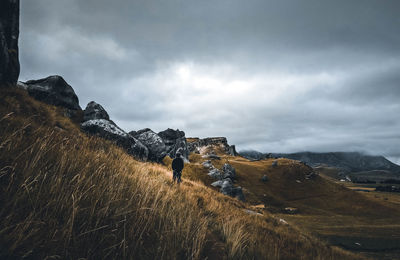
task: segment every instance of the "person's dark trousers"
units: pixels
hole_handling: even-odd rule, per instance
[[[179,185],[180,181],[181,183],[181,172],[175,171],[173,171],[173,180],[175,183],[175,179]]]

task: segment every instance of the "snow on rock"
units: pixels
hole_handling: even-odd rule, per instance
[[[140,160],[147,161],[149,155],[149,151],[145,145],[135,138],[127,133],[119,127],[112,121],[104,118],[109,118],[107,113],[102,106],[94,102],[90,102],[84,112],[87,118],[105,117],[100,119],[91,119],[86,121],[81,124],[81,129],[89,134],[98,136],[108,140],[112,141],[119,146],[125,149],[127,152],[129,154]]]
[[[135,132],[133,131],[129,133],[136,138],[148,148],[149,152],[149,160],[157,162],[161,162],[163,159],[167,154],[167,148],[161,137],[149,128],[146,128]]]

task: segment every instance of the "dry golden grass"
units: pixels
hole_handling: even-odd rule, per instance
[[[184,173],[184,182],[179,187],[171,183],[171,171],[163,165],[138,162],[112,143],[96,138],[90,138],[80,133],[78,126],[61,115],[58,109],[32,100],[21,91],[0,91],[0,187],[1,191],[0,258],[20,258],[24,257],[41,259],[60,258],[76,259],[80,258],[93,259],[105,258],[118,259],[337,259],[357,259],[355,255],[328,246],[288,225],[283,225],[267,212],[260,216],[252,216],[243,211],[250,206],[223,195],[205,186],[201,182],[187,179]],[[195,171],[195,167],[187,166],[188,172]]]

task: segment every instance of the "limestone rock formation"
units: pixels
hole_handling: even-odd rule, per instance
[[[223,176],[219,170],[213,167],[209,172],[208,175],[213,178],[219,180],[221,180]]]
[[[220,188],[220,192],[224,194],[229,196],[234,197],[242,201],[246,200],[241,187],[235,187],[232,180],[236,177],[236,172],[233,166],[227,163],[223,165],[222,172],[213,166],[210,160],[209,160],[202,163],[203,166],[209,169],[208,175],[218,181],[211,183],[211,186]]]
[[[212,162],[211,164],[211,160],[206,160],[208,161],[204,161],[202,164],[205,168],[210,169],[214,168],[213,167]]]
[[[172,158],[174,158],[177,151],[179,150],[182,156],[187,159],[189,158],[189,152],[187,143],[184,132],[179,130],[180,129],[174,130],[169,128],[165,130],[158,133],[158,134],[162,139],[166,147],[166,151],[168,155]]]
[[[223,148],[223,149],[227,154],[235,156],[239,153],[237,153],[234,145],[230,146],[227,141],[228,140],[224,137],[210,137],[202,139],[198,138],[190,138],[194,141],[188,143],[188,148],[189,152],[198,152],[201,147],[211,146],[215,146]]]
[[[97,119],[101,119],[110,120],[109,116],[105,109],[99,104],[94,101],[92,101],[88,103],[86,108],[84,111],[84,116],[83,120],[85,121]]]
[[[162,138],[149,128],[145,128],[136,132],[133,131],[129,133],[134,136],[136,138],[147,147],[149,151],[149,155],[148,159],[152,161],[159,162],[161,162],[163,159],[167,154],[167,148]]]
[[[53,105],[58,106],[64,107],[68,109],[75,110],[81,110],[78,98],[73,89],[61,76],[49,76],[49,77],[37,80],[31,80],[24,83],[19,83],[19,87],[24,88],[28,91],[29,95],[40,101]]]
[[[124,131],[113,122],[109,118],[108,114],[103,107],[95,102],[90,102],[87,106],[84,112],[84,118],[88,119],[81,124],[81,129],[87,133],[92,135],[96,135],[105,139],[112,141],[118,145],[126,150],[128,154],[129,154],[140,160],[146,161],[148,158],[149,152],[146,146],[144,145],[138,140]]]
[[[0,3],[0,86],[11,84],[12,85],[16,85],[20,72],[19,55],[18,41],[19,35],[19,18],[20,0],[1,0]]]
[[[227,163],[226,162],[223,166],[222,170],[223,172],[223,177],[224,179],[229,178],[233,180],[236,176],[236,172],[235,168],[231,165]]]
[[[220,191],[224,194],[229,196],[234,197],[242,201],[244,201],[245,200],[242,189],[241,187],[234,187],[234,186],[231,179],[227,178],[229,179],[224,179],[223,183],[222,183]]]

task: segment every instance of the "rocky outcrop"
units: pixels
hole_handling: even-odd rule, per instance
[[[224,137],[211,137],[209,138],[200,139],[198,138],[191,138],[192,141],[188,143],[188,148],[189,152],[192,152],[199,153],[200,148],[208,146],[215,146],[223,148],[224,151],[228,154],[234,156],[238,155],[237,153],[234,145],[229,145],[226,138]]]
[[[19,18],[20,0],[1,0],[0,3],[0,86],[7,85],[15,85],[18,79],[20,71],[19,56],[18,44],[19,32]]]
[[[227,178],[227,179],[217,181],[211,184],[212,186],[216,187],[220,187],[220,192],[224,194],[238,199],[242,201],[245,201],[245,198],[241,187],[235,187],[231,179]]]
[[[49,77],[37,80],[31,80],[24,83],[19,81],[18,86],[27,90],[30,96],[31,96],[38,100],[48,104],[62,107],[73,110],[81,110],[78,98],[73,89],[61,76],[49,76]]]
[[[125,149],[127,152],[129,154],[140,160],[146,161],[148,158],[149,152],[146,146],[144,145],[138,140],[126,132],[116,125],[113,121],[109,120],[108,114],[103,107],[95,102],[90,102],[87,107],[84,111],[84,116],[87,120],[81,124],[81,129],[89,134],[98,136],[105,139],[112,141],[119,146]]]
[[[213,164],[212,166],[211,160],[206,160],[208,161],[204,161],[202,164],[205,168],[209,169],[213,168]]]
[[[212,167],[209,171],[208,175],[213,178],[219,180],[221,180],[223,178],[223,174],[216,168]]]
[[[223,172],[223,177],[224,179],[229,178],[233,180],[236,176],[236,172],[235,168],[231,165],[227,163],[226,162],[223,166],[222,170]]]
[[[224,164],[221,171],[216,168],[211,164],[213,163],[209,160],[202,163],[204,167],[209,169],[208,175],[217,180],[211,184],[211,186],[220,188],[220,192],[224,194],[238,199],[245,202],[245,198],[241,187],[234,187],[233,181],[236,176],[236,172],[235,168],[231,165],[227,163]]]
[[[101,119],[110,120],[109,116],[105,109],[99,104],[94,101],[92,101],[88,103],[86,108],[84,111],[84,115],[83,120],[86,121],[90,120]]]
[[[158,133],[158,136],[160,136],[164,143],[166,147],[166,151],[168,155],[172,158],[174,158],[177,151],[179,150],[182,156],[187,159],[189,158],[189,152],[186,138],[184,132],[179,130],[180,129],[174,130],[169,128],[166,130],[162,131]]]
[[[148,159],[152,161],[159,162],[161,162],[163,159],[167,154],[167,149],[161,137],[156,134],[155,132],[148,128],[144,129],[130,132],[130,134],[140,141],[142,143],[147,147],[149,151],[149,155]]]

